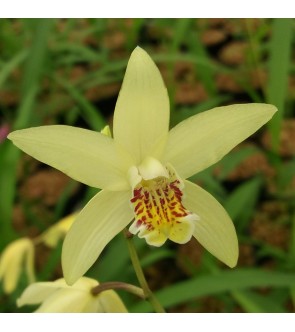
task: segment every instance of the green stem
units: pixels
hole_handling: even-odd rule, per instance
[[[142,288],[146,298],[154,308],[155,312],[160,313],[165,313],[164,309],[158,300],[150,289],[146,280],[142,269],[140,263],[134,244],[132,238],[127,230],[125,230],[124,234],[127,241],[127,243],[130,255],[131,260],[138,280],[141,287]]]

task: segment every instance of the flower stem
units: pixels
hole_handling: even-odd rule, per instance
[[[142,289],[138,287],[131,284],[126,283],[122,282],[107,282],[100,284],[97,286],[93,288],[92,287],[91,293],[96,296],[97,295],[104,291],[108,290],[117,289],[121,289],[125,290],[142,298],[143,299],[145,299],[145,295]]]
[[[125,238],[126,238],[129,251],[131,260],[138,280],[141,287],[142,288],[146,298],[154,308],[155,312],[160,313],[165,313],[164,309],[158,300],[150,289],[147,282],[142,269],[140,263],[134,244],[132,238],[127,230],[124,231]]]

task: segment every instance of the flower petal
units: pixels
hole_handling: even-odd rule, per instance
[[[112,290],[102,292],[99,296],[98,294],[98,307],[97,312],[112,313],[126,313],[128,312],[124,304],[121,299],[117,294],[116,292]]]
[[[18,306],[39,304],[44,301],[52,294],[62,287],[66,287],[65,283],[62,278],[57,282],[40,282],[34,283],[28,286],[21,295],[19,299],[18,297],[17,304]]]
[[[170,232],[169,237],[170,240],[180,244],[184,244],[188,242],[191,238],[194,232],[196,223],[199,221],[191,220],[193,221],[187,220],[183,220],[172,227]]]
[[[123,229],[134,218],[132,210],[129,205],[130,191],[122,192],[111,192],[103,190],[91,199],[80,213],[67,234],[63,245],[62,256],[62,262],[64,277],[67,283],[71,285],[87,271],[99,256],[101,252],[111,239]]]
[[[205,112],[196,115],[182,122],[172,129],[169,133],[167,144],[163,157],[163,161],[171,163],[175,168],[181,177],[187,178],[217,162],[234,147],[256,131],[268,121],[269,121],[276,111],[276,107],[266,104],[241,104],[215,108]]]
[[[115,190],[124,190],[128,188],[125,174],[130,166],[127,161],[127,159],[121,158],[124,154],[111,138],[100,133],[84,129],[61,125],[54,125],[52,126],[46,126],[30,128],[16,131],[11,133],[8,137],[20,149],[37,159],[49,165],[58,169],[74,179],[90,186]]]
[[[34,273],[34,268],[33,264],[34,256],[34,246],[31,240],[27,238],[21,238],[17,240],[12,242],[6,247],[1,256],[0,263],[0,280],[3,279],[3,283],[4,293],[8,294],[12,293],[15,289],[20,278],[23,269],[23,265],[25,265],[28,278],[28,282],[33,282],[35,278]]]
[[[60,289],[50,295],[41,305],[35,312],[40,313],[79,313],[84,312],[84,308],[89,306],[89,301],[96,301],[91,295],[83,291],[78,290],[69,288],[63,288],[65,289]]]
[[[217,200],[209,193],[195,184],[189,181],[185,181],[185,192],[186,196],[184,200],[184,206],[198,215],[201,218],[196,223],[194,234],[195,237],[208,251],[230,267],[234,267],[236,265],[238,257],[238,242],[236,232],[233,224],[227,213]]]
[[[155,146],[161,138],[167,135],[169,126],[169,100],[166,88],[164,84],[160,73],[155,64],[146,52],[138,46],[133,52],[129,60],[122,86],[116,105],[114,116],[114,139],[121,144],[130,154],[136,158],[136,164],[138,164],[147,156],[158,157],[159,151],[153,155]]]

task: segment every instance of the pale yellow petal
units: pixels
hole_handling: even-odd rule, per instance
[[[169,239],[179,244],[183,244],[188,242],[191,238],[194,232],[196,223],[198,223],[198,221],[192,220],[183,220],[172,227],[169,235]]]
[[[152,246],[159,247],[163,245],[167,240],[167,235],[160,231],[156,229],[151,231],[146,229],[144,225],[140,230],[138,234],[139,239],[140,238],[144,238],[148,244]]]
[[[64,288],[58,290],[50,295],[41,305],[35,312],[42,313],[79,313],[84,312],[84,308],[86,307],[88,303],[91,299],[91,294],[84,291],[78,290],[71,288]]]
[[[30,245],[27,250],[25,260],[25,267],[28,279],[28,282],[31,283],[35,282],[35,271],[34,267],[35,261],[35,249],[34,245],[32,241],[30,241]]]
[[[89,297],[88,301],[86,301],[82,309],[82,312],[85,313],[99,313],[103,311],[100,311],[100,305],[99,300],[97,296],[92,296],[91,294],[91,297]]]
[[[76,281],[72,286],[68,286],[65,281],[66,280],[62,279],[64,281],[64,285],[67,287],[69,287],[85,291],[87,291],[87,292],[93,288],[99,285],[98,281],[94,279],[86,277],[82,277]]]
[[[236,232],[233,223],[225,210],[215,198],[206,191],[195,184],[185,180],[185,193],[184,206],[191,211],[197,214],[201,218],[196,223],[194,234],[195,238],[212,254],[230,267],[234,267],[236,265],[238,257],[238,242]]]
[[[8,294],[12,293],[15,290],[24,266],[25,265],[29,283],[30,282],[34,281],[34,246],[31,240],[27,238],[21,238],[10,243],[4,250],[1,256],[0,263],[0,277],[3,281],[4,292]]]
[[[63,246],[62,255],[62,263],[64,276],[67,283],[71,285],[89,269],[98,257],[104,248],[114,236],[120,232],[133,218],[133,213],[129,205],[130,192],[111,192],[103,190],[96,195],[84,208],[80,213],[66,236]]]
[[[54,125],[52,126],[44,126],[25,129],[12,132],[8,137],[19,148],[28,154],[41,161],[51,166],[56,168],[76,180],[91,186],[99,188],[107,188],[113,190],[124,190],[128,188],[125,174],[130,166],[128,158],[121,158],[128,155],[114,143],[113,139],[100,133],[84,129],[61,125]]]
[[[101,293],[98,297],[98,307],[97,312],[112,313],[128,313],[127,309],[121,299],[117,294],[116,292],[112,290],[108,290]]]
[[[167,144],[163,157],[163,161],[171,163],[181,177],[187,178],[217,162],[234,147],[256,131],[263,125],[272,118],[277,109],[274,106],[266,104],[254,104],[241,104],[215,108],[209,111],[203,112],[185,120],[172,129],[169,133]]]
[[[168,132],[169,120],[169,101],[168,94],[160,73],[155,64],[147,53],[138,46],[133,52],[129,60],[122,86],[116,105],[114,116],[114,139],[120,143],[130,154],[134,156],[137,165],[147,156],[160,157],[157,155],[162,153],[159,143],[160,139],[166,136]],[[157,151],[154,149],[157,144]]]
[[[17,300],[17,304],[18,306],[29,305],[38,304],[46,300],[46,299],[60,288],[62,287],[66,287],[65,282],[60,281],[62,282],[40,282],[34,283],[28,286],[21,295],[19,299]]]

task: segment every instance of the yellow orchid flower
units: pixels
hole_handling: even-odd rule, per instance
[[[3,288],[5,293],[8,294],[12,293],[16,287],[22,272],[23,267],[25,268],[29,284],[35,281],[34,266],[34,245],[32,241],[28,238],[21,238],[10,243],[4,250],[0,258],[0,281],[3,280]]]
[[[169,131],[169,102],[168,95],[159,70],[146,52],[138,47],[131,54],[114,113],[113,138],[94,131],[60,125],[31,128],[13,132],[8,137],[18,147],[35,158],[56,168],[82,183],[102,189],[96,196],[92,198],[80,213],[65,238],[62,254],[62,263],[65,280],[71,285],[86,272],[96,260],[104,248],[115,235],[121,231],[135,218],[128,231],[146,240],[149,245],[160,246],[168,239],[178,243],[186,243],[193,236],[210,252],[230,267],[236,266],[238,255],[238,244],[235,229],[231,220],[221,205],[206,191],[186,179],[217,162],[234,147],[257,130],[270,119],[276,111],[275,106],[264,104],[242,104],[215,108],[192,117],[179,124]]]
[[[83,312],[92,313],[126,313],[127,309],[120,298],[114,290],[107,290],[102,292],[98,295],[93,295],[91,290],[99,284],[96,280],[84,277],[82,277],[72,286],[67,285],[64,279],[59,279],[53,282],[39,282],[32,284],[26,288],[20,297],[17,301],[17,306],[41,304],[41,306],[34,312],[45,313],[79,313]]]

